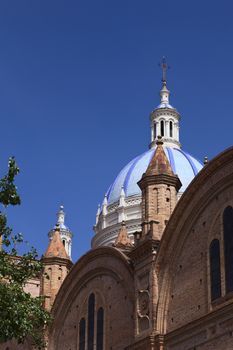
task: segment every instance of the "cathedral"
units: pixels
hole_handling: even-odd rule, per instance
[[[45,296],[45,308],[51,310],[54,320],[48,332],[48,350],[233,350],[233,148],[229,148],[210,161],[206,159],[203,164],[181,148],[179,137],[180,114],[170,103],[166,75],[166,62],[162,63],[163,73],[159,104],[150,114],[151,139],[149,150],[136,157],[121,170],[107,191],[102,203],[98,208],[94,228],[95,233],[91,243],[92,248],[75,263],[71,262],[72,232],[66,225],[64,207],[60,207],[55,227],[49,233],[49,245],[42,259],[45,274],[27,283],[26,290],[35,296],[41,295]],[[0,346],[1,350],[32,349],[29,343],[19,345],[10,343]]]

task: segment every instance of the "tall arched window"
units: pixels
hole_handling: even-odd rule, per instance
[[[85,335],[86,325],[85,320],[83,317],[80,321],[79,326],[79,350],[85,350]]]
[[[225,208],[223,215],[223,219],[224,239],[224,245],[225,265],[225,277],[226,289],[226,293],[233,291],[233,207],[229,206]]]
[[[211,242],[209,250],[210,262],[210,269],[211,289],[211,299],[212,301],[220,297],[221,297],[221,280],[220,259],[220,247],[219,240],[215,239]]]
[[[95,305],[95,296],[93,293],[89,296],[88,303],[88,343],[87,350],[93,350],[94,348],[94,323]]]
[[[154,123],[154,139],[155,139],[157,135],[156,128],[156,123]]]
[[[98,309],[97,316],[97,350],[103,350],[103,346],[104,332],[104,311],[102,307]]]
[[[169,127],[170,137],[173,137],[173,123],[171,120],[169,123]]]
[[[170,188],[167,188],[166,191],[166,208],[168,213],[171,214],[171,192]]]
[[[164,134],[164,122],[163,119],[160,123],[160,129],[161,135],[163,138]]]

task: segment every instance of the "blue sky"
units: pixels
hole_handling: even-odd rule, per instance
[[[150,141],[149,114],[158,103],[161,83],[161,74],[158,64],[162,56],[166,56],[171,68],[168,73],[168,86],[171,92],[171,103],[178,109],[182,116],[180,133],[183,149],[202,160],[205,155],[211,158],[232,144],[233,119],[232,114],[233,54],[233,24],[232,17],[233,5],[231,1],[183,1],[93,0],[45,1],[5,0],[0,2],[0,119],[1,123],[0,162],[1,175],[5,173],[8,156],[15,155],[21,169],[17,182],[22,199],[22,206],[9,210],[9,221],[16,231],[23,232],[26,239],[36,246],[40,254],[44,252],[48,243],[47,233],[56,221],[56,213],[60,204],[64,204],[67,215],[66,222],[74,233],[73,256],[74,260],[90,248],[90,241],[93,236],[92,228],[98,203],[102,201],[105,192],[123,166],[133,158],[147,149]]]

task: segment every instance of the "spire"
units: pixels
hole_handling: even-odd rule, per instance
[[[107,214],[107,207],[108,203],[107,196],[106,193],[103,201],[102,210],[102,214],[105,215]]]
[[[115,242],[113,245],[114,247],[119,248],[123,248],[121,249],[128,248],[132,247],[132,243],[128,235],[126,227],[125,221],[122,221],[122,224],[119,232]]]
[[[160,63],[159,64],[159,65],[162,69],[162,83],[166,85],[166,74],[168,69],[170,68],[167,63],[166,60],[165,56],[164,55]]]
[[[105,229],[106,227],[106,216],[108,212],[107,205],[108,207],[108,203],[107,196],[105,193],[105,195],[102,206],[102,218],[103,216],[102,225],[102,229]]]
[[[62,206],[61,204],[60,209],[57,214],[57,219],[58,217],[57,224],[62,225],[64,225],[65,219],[65,214],[63,204]]]
[[[44,256],[45,258],[56,257],[60,258],[69,259],[69,257],[61,240],[60,234],[60,230],[58,226],[57,226],[50,241],[47,249]]]
[[[204,162],[203,163],[204,165],[208,164],[208,157],[206,155],[204,158]]]
[[[120,194],[119,203],[119,207],[124,207],[125,205],[125,195],[124,186],[122,186]]]
[[[165,174],[174,176],[174,174],[171,167],[163,148],[163,142],[161,136],[158,136],[158,140],[156,141],[157,147],[151,160],[146,171],[145,175],[148,176]]]
[[[98,224],[100,213],[101,212],[100,208],[100,204],[98,204],[98,207],[96,215],[96,226]]]
[[[166,76],[167,71],[170,67],[168,65],[166,61],[166,57],[165,59],[164,55],[160,64],[160,66],[162,69],[162,87],[160,91],[161,100],[161,104],[169,104],[169,99],[170,91],[168,90],[166,84],[167,86]]]
[[[124,185],[123,187],[122,185],[119,199],[118,214],[118,222],[123,222],[125,219],[125,208],[126,204],[125,200],[126,194],[125,196]]]

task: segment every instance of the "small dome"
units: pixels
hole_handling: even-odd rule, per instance
[[[135,158],[124,167],[120,172],[113,183],[110,187],[107,193],[108,203],[109,204],[113,203],[119,200],[122,187],[124,188],[125,193],[126,197],[137,195],[141,195],[141,191],[137,183],[141,178],[143,174],[146,170],[155,151],[155,148],[153,148]],[[164,147],[165,152],[171,165],[174,174],[177,174],[182,184],[182,186],[179,192],[183,193],[189,184],[197,174],[201,170],[203,166],[200,161],[197,160],[192,156],[188,153],[180,149],[176,148]]]
[[[176,109],[168,103],[164,102],[163,102],[159,104],[156,109],[166,108],[171,109]]]
[[[54,227],[55,230],[57,227],[61,229],[61,230],[65,230],[70,231],[70,229],[63,223],[57,223]]]

